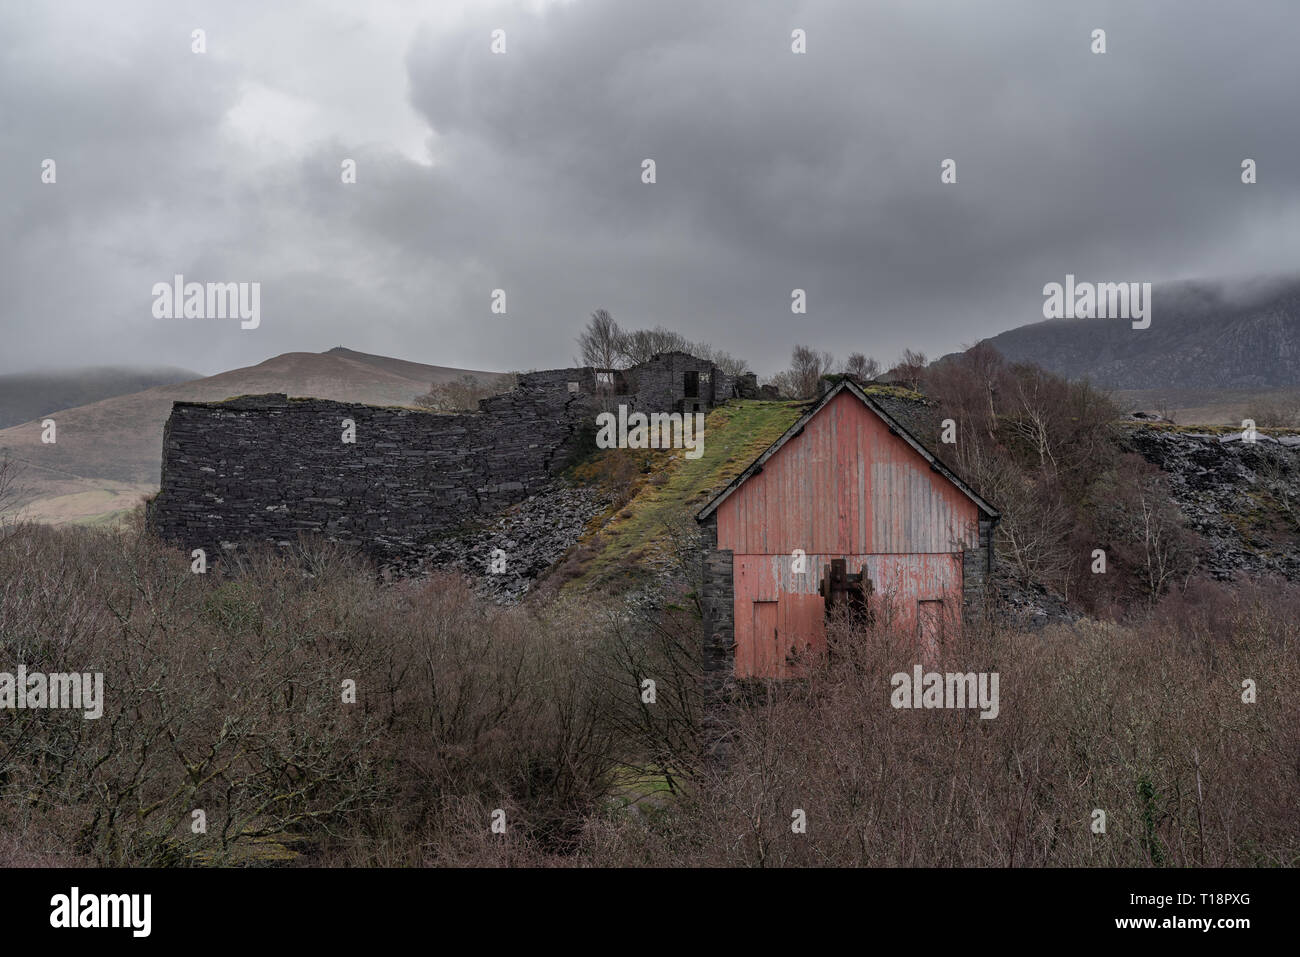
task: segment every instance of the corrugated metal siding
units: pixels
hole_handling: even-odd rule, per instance
[[[793,563],[789,555],[738,555],[734,557],[736,670],[737,677],[790,677],[799,671],[785,659],[790,650],[819,654],[825,649],[824,602],[817,589],[825,568],[833,558],[846,558],[850,574],[865,570],[877,591],[871,600],[876,613],[891,615],[895,627],[908,634],[917,633],[917,606],[921,600],[943,600],[946,618],[945,631],[952,635],[959,626],[963,568],[958,554],[868,555],[807,555],[807,572],[798,575],[792,571]],[[768,637],[755,632],[755,604],[776,602],[776,647]]]
[[[978,547],[978,508],[852,394],[844,393],[832,401],[718,508],[718,547],[734,551],[736,672],[737,677],[787,677],[799,671],[786,657],[792,650],[821,653],[825,648],[824,603],[817,590],[824,568],[832,558],[846,558],[851,574],[864,570],[873,582],[878,611],[886,604],[898,627],[915,633],[919,600],[944,600],[945,629],[959,629],[962,591],[961,550]],[[808,554],[807,572],[793,574],[791,554],[798,548]],[[775,639],[766,635],[766,623],[775,615]],[[776,609],[755,607],[755,602],[776,601]]]
[[[978,509],[901,438],[890,434],[884,422],[853,396],[843,392],[807,424],[803,433],[790,441],[718,508],[718,547],[742,554],[790,554],[796,547],[810,554],[942,553],[978,546]]]

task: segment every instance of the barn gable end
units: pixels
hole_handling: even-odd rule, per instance
[[[817,590],[830,563],[843,559],[849,573],[862,573],[903,628],[918,628],[918,639],[931,645],[959,631],[980,599],[990,560],[991,533],[998,514],[850,380],[832,389],[698,515],[705,537],[703,603],[711,669],[739,677],[784,677],[799,673],[799,656],[820,652],[824,645],[825,600]]]

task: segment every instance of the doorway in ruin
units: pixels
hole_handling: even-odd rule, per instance
[[[873,583],[864,569],[856,573],[848,573],[846,559],[832,559],[824,568],[818,591],[824,601],[824,619],[827,625],[827,653],[832,657],[836,655],[835,641],[836,629],[829,627],[833,619],[844,619],[847,624],[847,634],[855,638],[860,637],[874,625],[874,615],[871,600],[874,590]]]

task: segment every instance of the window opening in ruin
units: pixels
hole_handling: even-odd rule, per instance
[[[684,375],[684,396],[690,398],[699,397],[700,375],[699,371],[687,371]]]

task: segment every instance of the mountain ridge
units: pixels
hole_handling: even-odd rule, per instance
[[[1300,386],[1300,278],[1272,278],[1232,283],[1193,281],[1161,284],[1152,290],[1152,321],[1149,329],[1133,329],[1128,321],[1117,319],[1047,319],[1011,329],[984,340],[1010,361],[1033,363],[1072,380],[1086,378],[1101,387],[1124,390],[1175,389],[1268,389]]]
[[[19,506],[26,506],[28,517],[46,521],[83,520],[126,507],[158,488],[163,432],[173,401],[218,401],[238,395],[283,392],[291,395],[378,405],[410,405],[434,383],[451,381],[466,374],[489,379],[502,373],[430,365],[336,348],[323,353],[291,352],[274,356],[258,364],[184,382],[157,386],[50,413],[56,428],[54,444],[43,444],[41,419],[34,419],[0,430],[0,449],[18,462]]]

